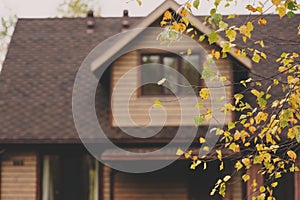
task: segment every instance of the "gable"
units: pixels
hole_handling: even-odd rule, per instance
[[[142,21],[131,29],[136,30],[128,34],[124,33],[116,43],[112,42],[109,49],[107,49],[99,55],[99,57],[94,60],[91,65],[91,70],[95,72],[99,68],[108,60],[115,54],[131,42],[135,38],[141,33],[142,33],[144,29],[148,27],[156,21],[161,19],[161,17],[164,13],[166,11],[170,9],[174,11],[179,10],[180,6],[172,0],[167,0],[159,6],[156,10],[151,13]],[[212,31],[207,27],[196,17],[190,14],[188,17],[191,24],[199,31],[204,34],[208,34]],[[242,58],[234,53],[235,49],[234,46],[229,54],[232,56],[246,67],[251,69],[251,61],[249,58],[245,57]],[[220,39],[215,43],[219,46],[221,46],[221,42],[225,41],[221,36]]]

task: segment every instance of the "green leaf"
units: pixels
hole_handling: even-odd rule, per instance
[[[215,43],[219,40],[218,33],[215,31],[211,31],[209,35],[208,36],[208,40],[210,45]]]
[[[200,37],[199,35],[199,41],[201,42],[205,39],[205,35],[201,35]]]
[[[228,130],[230,130],[234,128],[235,128],[235,123],[233,122],[229,122],[228,125]]]
[[[195,108],[203,108],[203,104],[201,103],[197,103],[195,106]]]
[[[231,29],[227,30],[226,29],[225,35],[226,33],[226,37],[230,40],[228,41],[232,42],[236,39],[236,35],[237,35],[236,31],[235,31]]]
[[[212,18],[215,22],[215,23],[219,24],[220,21],[222,21],[222,15],[218,13],[214,13],[212,16]]]
[[[198,116],[194,117],[194,122],[195,126],[199,126],[200,125],[204,122],[205,118],[205,116],[203,115]]]
[[[201,74],[202,74],[202,78],[205,79],[213,77],[215,74],[214,70],[209,67],[207,66],[209,65],[204,64],[203,66],[203,70]]]
[[[142,1],[140,0],[136,0],[136,1],[140,7],[142,5]]]
[[[200,0],[194,0],[193,5],[194,8],[198,9],[200,2]]]
[[[288,18],[290,18],[294,17],[295,13],[294,15],[294,12],[290,11],[287,13]]]
[[[264,98],[260,97],[261,98],[257,98],[257,101],[259,105],[261,108],[266,106],[267,104],[267,102]]]

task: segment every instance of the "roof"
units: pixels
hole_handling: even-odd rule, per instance
[[[100,42],[121,31],[121,18],[96,18],[95,32],[91,34],[86,34],[86,19],[81,18],[60,19],[19,19],[15,30],[0,77],[0,142],[5,143],[79,143],[72,116],[72,89],[76,73],[80,65],[89,52]],[[279,20],[278,16],[267,16],[268,24],[253,34],[253,41],[258,37],[265,40],[265,51],[275,56],[285,49],[295,51],[299,49],[300,39],[296,34],[298,24],[300,20],[300,15],[296,15],[295,18]],[[131,139],[125,135],[117,128],[110,128],[108,116],[109,109],[106,91],[100,87],[98,95],[102,97],[103,102],[98,102],[102,113],[98,114],[100,122],[108,129],[108,136],[114,139]],[[267,62],[257,65],[253,65],[253,72],[266,76],[273,74],[276,69]],[[176,127],[168,127],[154,137],[168,138],[172,138]],[[239,16],[232,22],[243,23],[248,16]],[[132,24],[138,24],[143,18],[130,18]]]
[[[162,16],[166,10],[170,9],[176,11],[180,9],[180,5],[179,5],[174,1],[168,0],[163,2],[160,6],[151,13],[148,16],[135,26],[132,28],[138,28],[138,30],[132,32],[119,39],[118,41],[111,44],[111,48],[107,50],[92,62],[91,67],[92,70],[95,71],[99,68],[109,59],[121,49],[129,43],[141,33],[144,29],[148,27],[154,22]],[[190,14],[188,17],[190,23],[198,30],[202,33],[207,35],[212,31],[208,27],[203,24],[202,20]],[[233,52],[236,50],[233,46],[232,49],[229,53],[237,60],[243,64],[246,67],[250,69],[251,67],[251,60],[247,57],[242,57],[238,56]],[[220,46],[222,41],[226,41],[221,37],[219,37],[219,40],[215,43]]]

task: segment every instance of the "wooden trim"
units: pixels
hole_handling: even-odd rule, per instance
[[[142,56],[143,52],[142,54],[143,51],[139,50],[136,51],[137,55],[137,65],[140,66],[142,65]],[[142,69],[138,70],[137,84],[140,85],[141,85],[142,74],[142,70],[140,70]],[[137,90],[137,98],[141,97],[142,95],[142,87],[139,87]]]
[[[114,200],[114,179],[115,173],[114,169],[111,169],[110,172],[110,200]]]
[[[110,87],[108,104],[110,109],[109,110],[109,124],[111,128],[113,125],[113,120],[114,122],[112,111],[112,102],[111,104],[112,99],[113,85],[113,73],[115,65],[115,63],[114,61],[111,65],[110,67],[109,65],[110,71],[110,83],[109,81],[110,86],[108,87]]]
[[[104,200],[104,176],[103,171],[104,167],[103,169],[103,164],[101,163],[97,160],[95,161],[98,162],[98,200]]]
[[[36,180],[37,178],[36,183],[36,200],[41,200],[41,177],[42,179],[41,172],[42,171],[41,168],[42,167],[41,160],[41,155],[38,151],[36,154]]]

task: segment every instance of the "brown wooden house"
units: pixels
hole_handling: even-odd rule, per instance
[[[147,17],[87,18],[19,19],[17,23],[0,77],[0,200],[139,200],[172,200],[202,200],[223,198],[208,196],[218,176],[218,163],[211,163],[207,171],[189,170],[189,163],[185,160],[178,160],[163,169],[153,172],[139,174],[120,172],[96,160],[87,150],[78,136],[72,113],[72,92],[76,74],[83,61],[96,45],[126,29],[137,28],[158,27],[163,14],[167,9],[176,10],[180,7],[172,1],[166,1]],[[119,101],[130,92],[126,83],[120,86],[122,92],[114,96],[112,90],[122,76],[134,67],[155,60],[160,64],[174,63],[176,69],[181,71],[189,81],[193,82],[193,71],[189,71],[189,65],[178,55],[169,53],[169,49],[157,51],[160,42],[155,39],[159,33],[154,31],[145,33],[137,31],[134,35],[112,42],[110,47],[97,56],[93,68],[96,73],[106,62],[128,45],[135,45],[139,50],[132,51],[116,58],[105,71],[99,83],[95,97],[97,117],[108,138],[120,147],[131,151],[144,153],[163,147],[170,142],[175,135],[179,125],[180,113],[177,101],[170,101],[175,98],[169,95],[169,91],[152,87],[142,87],[131,94],[129,106],[133,120],[141,127],[149,123],[148,110],[157,98],[165,102],[164,106],[169,115],[165,125],[160,132],[147,139],[135,138],[124,133],[122,127],[127,127],[132,133],[139,132],[137,128],[127,123],[124,107],[119,105]],[[300,19],[300,15],[288,20],[284,19],[280,21],[277,16],[266,16],[270,24],[254,33],[253,38],[259,37],[265,39],[266,48],[276,55],[284,48],[297,50],[300,46],[299,38],[293,32]],[[230,81],[238,81],[248,76],[253,76],[252,71],[266,76],[276,70],[267,64],[255,65],[247,58],[240,58],[231,53],[227,59],[215,62],[217,68]],[[94,145],[102,146],[97,155],[109,164],[116,162],[129,166],[138,161],[141,157],[132,157],[109,148],[99,138]],[[285,176],[277,192],[279,199],[300,199],[299,175]],[[233,200],[250,199],[251,186],[244,184],[237,175],[229,186],[225,199]],[[186,134],[176,140],[173,147],[163,154],[145,160],[149,165],[156,161],[173,160],[177,148],[186,141]],[[202,17],[190,16],[190,20],[194,25],[198,34],[209,33],[209,29],[201,23]],[[186,108],[191,115],[184,116],[183,125],[187,127],[194,126],[193,115],[194,104],[189,103]],[[179,52],[191,47],[189,41],[183,41],[168,48]],[[127,84],[136,85],[143,76],[147,78],[147,70],[139,74],[132,75]],[[198,64],[202,63],[203,53],[195,51],[190,56]],[[239,88],[226,87],[227,102]],[[200,44],[206,52],[218,47],[219,43],[212,47],[205,41]],[[120,119],[116,124],[111,109],[112,105],[117,108]],[[197,128],[197,137],[206,131],[208,123]],[[263,178],[258,175],[254,166],[249,172],[261,182]],[[233,22],[240,24],[244,22],[248,16],[238,16]],[[235,113],[227,113],[225,121],[235,118]],[[150,44],[151,48],[142,49],[141,41]],[[151,126],[156,127],[161,120],[157,114],[157,119]],[[87,25],[87,20],[92,20],[94,25]],[[279,40],[282,46],[278,46],[273,43]],[[280,25],[290,23],[285,29]],[[157,74],[162,75],[160,70]]]

